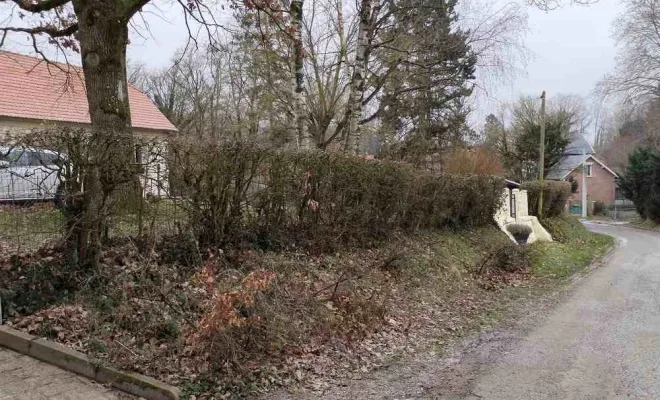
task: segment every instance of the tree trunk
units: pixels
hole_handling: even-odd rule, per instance
[[[83,180],[83,211],[78,252],[80,261],[94,266],[98,265],[102,235],[106,230],[108,217],[113,205],[113,194],[120,187],[132,182],[137,176],[133,161],[133,144],[126,72],[126,48],[128,41],[128,31],[123,2],[119,1],[89,0],[74,0],[74,9],[79,21],[78,37],[80,44],[83,69],[92,128],[88,146],[87,167]]]
[[[370,28],[372,12],[372,0],[362,0],[359,13],[360,19],[358,31],[356,55],[353,67],[353,74],[351,78],[349,97],[347,108],[349,114],[347,132],[345,136],[344,148],[347,153],[358,154],[360,149],[361,133],[360,120],[362,115],[365,86],[365,74],[367,63],[367,54],[370,41]]]
[[[305,128],[304,107],[304,100],[303,96],[304,86],[304,74],[303,70],[304,52],[301,31],[301,27],[303,15],[303,0],[293,0],[290,7],[292,31],[293,37],[293,53],[294,57],[293,64],[293,78],[292,82],[293,96],[293,112],[294,118],[292,130],[301,149],[311,149],[311,139],[308,132]]]

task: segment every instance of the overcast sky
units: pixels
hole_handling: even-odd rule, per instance
[[[598,4],[587,6],[572,6],[549,12],[529,10],[529,23],[530,31],[526,39],[527,46],[535,55],[527,69],[527,76],[519,78],[513,86],[500,92],[509,96],[521,92],[540,93],[544,89],[551,93],[568,93],[572,92],[587,95],[602,76],[613,69],[615,54],[615,44],[611,34],[611,25],[622,9],[617,0],[601,0]]]
[[[476,113],[480,119],[498,108],[498,104],[514,99],[521,95],[539,96],[543,90],[547,90],[549,99],[558,93],[567,94],[577,94],[589,98],[596,83],[607,73],[614,69],[614,60],[616,55],[615,42],[611,35],[613,22],[623,8],[618,0],[601,0],[597,4],[586,6],[570,6],[545,13],[536,9],[529,9],[529,31],[524,42],[532,54],[524,73],[517,77],[513,83],[502,85],[493,90],[488,101],[480,103]]]
[[[500,104],[525,94],[539,96],[542,90],[547,90],[550,98],[556,93],[573,94],[589,96],[597,82],[614,67],[615,47],[611,32],[611,24],[622,8],[618,0],[601,0],[597,4],[586,6],[568,6],[549,12],[528,8],[529,18],[529,31],[524,42],[532,54],[524,73],[519,73],[514,82],[489,88],[489,99],[479,101],[472,121],[482,121],[488,113],[497,111]],[[174,0],[155,0],[145,7],[142,18],[135,18],[133,32],[128,52],[129,60],[153,67],[166,66],[175,51],[185,46],[188,35],[179,5]],[[28,53],[30,49],[23,37],[23,41],[14,41],[11,48]]]

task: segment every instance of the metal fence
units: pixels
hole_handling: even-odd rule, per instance
[[[50,150],[35,148],[0,146],[0,252],[7,254],[30,252],[62,238],[66,233],[64,212],[62,204],[66,195],[62,169],[65,156]],[[160,236],[178,232],[186,219],[181,199],[171,195],[167,163],[163,153],[164,146],[161,142],[157,147],[142,145],[136,148],[135,162],[140,166],[139,182],[133,187],[118,192],[106,234],[112,237],[145,235]]]

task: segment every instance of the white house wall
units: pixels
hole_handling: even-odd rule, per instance
[[[153,138],[148,140],[140,140],[138,141],[142,155],[142,163],[144,171],[140,178],[141,180],[145,196],[164,197],[169,195],[169,176],[167,163],[167,159],[169,147],[167,140],[162,138]]]
[[[142,150],[142,160],[145,173],[139,177],[144,188],[144,194],[150,196],[167,196],[169,191],[169,175],[167,162],[169,133],[136,128],[133,132],[137,144]],[[32,134],[41,130],[52,129],[56,127],[67,127],[79,129],[87,129],[90,125],[75,123],[45,121],[0,117],[0,144],[13,145],[23,142]]]

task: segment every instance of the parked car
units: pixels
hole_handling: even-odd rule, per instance
[[[62,164],[63,156],[54,151],[34,148],[14,147],[6,147],[0,146],[0,202],[17,201],[37,201],[54,200],[58,196],[58,192],[62,187],[59,172]]]

